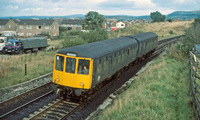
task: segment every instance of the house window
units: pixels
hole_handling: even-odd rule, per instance
[[[38,26],[38,29],[41,29],[41,26]]]
[[[81,27],[81,25],[77,24],[76,27]]]
[[[11,25],[9,25],[9,28],[11,28]]]
[[[54,25],[54,30],[56,28]]]
[[[23,29],[23,26],[20,26],[20,29]]]
[[[2,26],[1,24],[0,28],[4,28],[3,24]]]
[[[20,36],[23,36],[23,33],[19,33],[16,35]]]
[[[32,29],[32,26],[27,26],[27,29]]]
[[[33,34],[31,33],[26,33],[27,36],[31,36]]]
[[[45,29],[49,29],[49,26],[45,26]]]
[[[70,24],[68,24],[68,27],[72,27],[72,25]]]
[[[64,27],[66,27],[66,24],[61,25]]]

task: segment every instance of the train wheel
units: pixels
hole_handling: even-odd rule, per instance
[[[63,97],[63,91],[62,90],[58,88],[56,92],[57,98]]]

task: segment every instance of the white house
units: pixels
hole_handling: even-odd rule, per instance
[[[125,27],[125,23],[124,23],[120,21],[116,23],[116,28],[124,28]]]

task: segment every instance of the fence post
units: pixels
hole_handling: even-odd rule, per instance
[[[25,77],[27,74],[27,64],[25,64]]]

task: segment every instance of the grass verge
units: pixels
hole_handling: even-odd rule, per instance
[[[147,120],[151,119],[166,120],[173,120],[177,119],[184,120],[194,120],[192,110],[190,106],[192,100],[189,95],[189,83],[190,77],[189,70],[188,59],[182,60],[181,61],[170,57],[166,54],[156,59],[154,62],[144,73],[140,74],[130,88],[118,97],[111,106],[104,110],[102,115],[98,117],[100,120],[108,119],[107,120],[113,119],[118,120],[122,119],[131,120]]]
[[[53,63],[55,51],[39,51],[41,52],[31,54],[15,55],[9,57],[1,58],[0,61],[1,64],[0,65],[1,70],[0,73],[0,80],[1,80],[0,84],[0,88],[2,88],[14,85],[20,83],[21,83],[34,78],[38,76],[40,76],[53,71]],[[27,74],[25,77],[25,63],[27,66]]]

